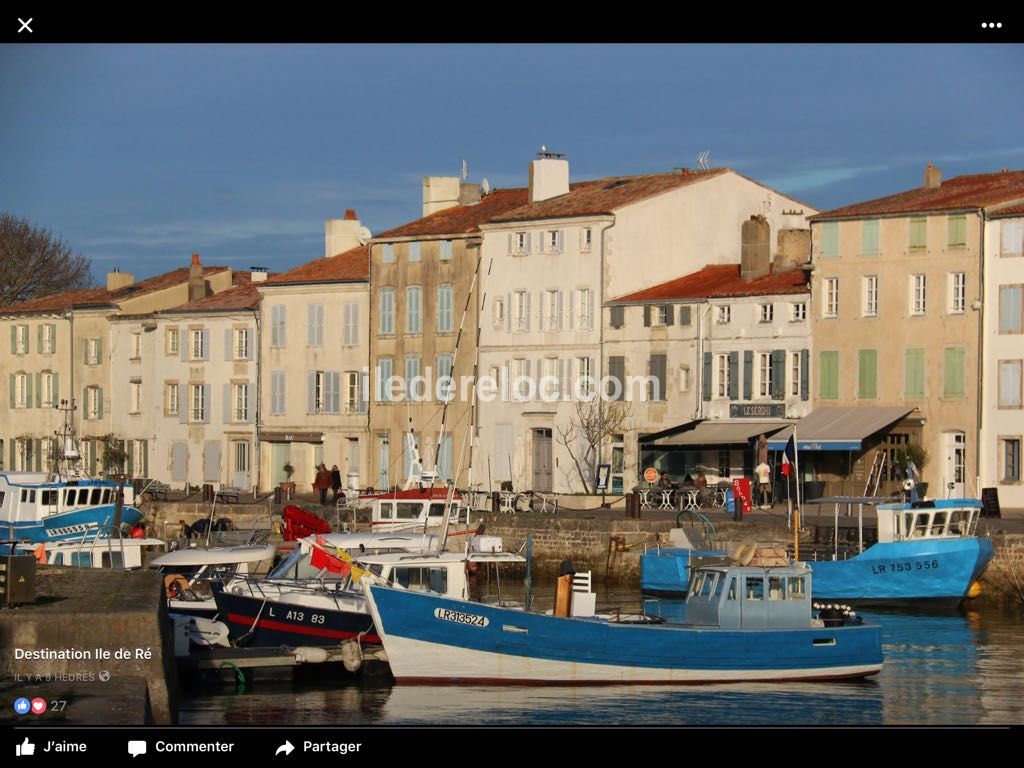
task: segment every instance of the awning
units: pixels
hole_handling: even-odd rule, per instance
[[[798,422],[795,426],[786,428],[769,439],[768,449],[783,451],[795,428],[797,437],[797,451],[808,451],[860,450],[865,438],[899,421],[914,411],[917,407],[897,406],[890,407],[874,406],[856,406],[852,407],[827,407],[815,409],[812,413]]]
[[[664,438],[654,443],[644,443],[645,448],[654,448],[662,446],[740,445],[745,445],[753,438],[761,434],[770,435],[788,426],[786,422],[725,421],[714,420],[701,422],[694,429]]]

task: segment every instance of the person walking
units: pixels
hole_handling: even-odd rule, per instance
[[[340,471],[337,465],[333,465],[330,473],[331,475],[331,486],[333,493],[332,503],[337,503],[339,495],[339,492],[342,486],[342,481]]]
[[[331,473],[327,469],[325,465],[321,464],[318,469],[314,482],[314,488],[320,492],[320,506],[326,507],[327,490],[331,487]]]

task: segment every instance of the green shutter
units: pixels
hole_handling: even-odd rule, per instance
[[[862,222],[862,244],[861,251],[865,254],[875,254],[879,253],[879,219],[869,219]]]
[[[858,351],[858,398],[865,399],[873,399],[877,397],[877,350],[871,349],[863,349]]]
[[[31,408],[33,403],[33,394],[32,387],[34,376],[30,372],[25,375],[25,408]]]
[[[34,374],[35,382],[35,408],[42,408],[42,396],[41,373]]]
[[[822,399],[838,399],[838,359],[839,355],[838,351],[820,352],[819,372],[820,380],[819,392]]]
[[[927,245],[927,221],[926,217],[915,217],[910,219],[909,224],[910,229],[909,246],[912,249],[924,249]]]
[[[12,325],[10,329],[11,331],[11,354],[13,355],[17,354],[17,325]]]
[[[37,349],[41,354],[44,350],[44,326],[40,324],[37,328]]]
[[[134,477],[134,441],[128,440],[126,445],[127,463],[127,474],[130,478]]]
[[[821,238],[821,256],[826,257],[831,257],[838,256],[839,251],[838,222],[826,222],[822,225]]]
[[[961,347],[944,349],[944,397],[963,397],[965,393],[965,350]]]
[[[53,405],[56,406],[60,404],[59,375],[56,371],[52,375],[52,397]]]
[[[145,478],[149,478],[148,465],[148,441],[144,440],[141,443],[142,454],[140,463],[141,467],[141,476]]]
[[[34,463],[34,469],[37,473],[42,471],[42,439],[36,439],[33,441],[34,445],[33,451],[34,457],[33,459]]]
[[[87,339],[83,339],[83,364],[88,366],[89,362],[89,339],[85,338]]]
[[[9,374],[9,388],[10,408],[13,409],[16,407],[16,387],[15,374]]]
[[[962,247],[966,245],[966,215],[960,215],[958,216],[948,216],[948,246],[953,247]]]
[[[104,414],[104,409],[103,392],[102,388],[97,388],[97,419],[102,419]]]
[[[84,421],[89,418],[88,411],[88,387],[83,387],[83,394],[81,402],[82,417]]]
[[[924,365],[925,359],[925,350],[921,348],[906,349],[905,356],[905,398],[924,398],[925,373]]]
[[[103,358],[103,341],[100,337],[97,341],[97,364],[102,364]]]

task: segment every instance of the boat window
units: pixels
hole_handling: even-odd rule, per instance
[[[36,491],[31,489],[28,493],[28,499],[29,503],[35,503],[36,499]]]
[[[801,600],[806,599],[805,586],[805,577],[788,577],[788,595],[789,599],[797,599]]]
[[[775,576],[769,576],[769,587],[768,596],[769,600],[785,600],[785,580],[783,577]]]
[[[908,539],[911,535],[913,528],[914,512],[906,512],[903,516],[903,536]]]
[[[413,591],[428,591],[443,594],[447,594],[447,570],[443,568],[405,567],[399,567],[394,570],[391,582]]]
[[[444,511],[444,503],[431,503],[430,506],[428,516],[431,517],[435,517],[439,518],[443,517]]]
[[[92,490],[91,499],[91,503],[94,505],[98,505],[101,503],[102,493],[102,489],[97,488]]]
[[[55,553],[54,557],[51,561],[53,565],[57,565],[61,566],[64,565],[63,553]]]
[[[384,520],[391,519],[393,518],[394,508],[394,504],[391,502],[380,502],[380,518]]]
[[[297,574],[296,565],[297,561],[304,557],[308,557],[308,553],[304,554],[301,550],[297,548],[280,563],[268,573],[268,578],[272,579],[279,578],[297,578]]]
[[[27,490],[22,488],[21,492],[21,496],[20,501],[23,503],[27,502]]]
[[[117,551],[112,551],[110,552],[103,552],[101,555],[101,567],[106,568],[123,568],[123,556],[121,552]]]
[[[55,506],[58,501],[58,491],[50,490],[41,491],[41,501],[44,506]]]
[[[397,505],[397,519],[410,520],[414,520],[418,519],[422,510],[422,505],[418,502],[399,502]]]
[[[70,555],[70,566],[87,567],[91,567],[91,558],[90,553],[84,552],[72,552]]]
[[[948,513],[944,511],[936,511],[933,518],[932,527],[932,534],[935,536],[944,536],[946,533],[946,528]]]
[[[764,581],[762,577],[753,577],[749,576],[745,578],[745,592],[747,600],[764,600]]]
[[[736,578],[734,577],[729,580],[729,588],[727,596],[728,600],[737,600],[736,589]]]
[[[715,583],[716,574],[709,574],[706,575],[700,594],[702,598],[710,598],[711,594],[712,594]]]
[[[0,491],[0,508],[1,506],[2,508],[5,497],[5,491]]]
[[[714,594],[714,597],[716,601],[720,600],[723,590],[726,579],[724,575],[717,578]]]
[[[697,571],[692,574],[689,589],[689,594],[696,595],[700,593],[703,583],[706,574],[702,571]]]

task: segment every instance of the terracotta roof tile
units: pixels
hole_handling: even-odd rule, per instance
[[[64,311],[73,308],[103,307],[115,304],[119,301],[144,295],[188,282],[189,268],[181,268],[128,285],[111,292],[104,288],[96,288],[72,291],[41,297],[0,308],[0,314],[10,314],[52,312]],[[211,276],[227,269],[224,265],[203,267],[203,276]]]
[[[1024,215],[1024,204],[1020,205],[1016,205],[994,211],[988,214],[990,218],[995,217],[995,218],[1002,217],[1015,217]]]
[[[709,170],[613,177],[570,184],[570,193],[539,202],[525,205],[493,218],[494,223],[608,214],[621,207],[668,191],[712,178],[728,172],[729,168],[717,168]]]
[[[164,311],[170,313],[208,311],[248,310],[258,308],[260,301],[260,295],[257,289],[260,283],[247,282],[222,292],[204,297],[172,309]]]
[[[797,267],[750,280],[740,279],[740,264],[726,265],[709,265],[698,271],[612,300],[608,303],[622,303],[637,302],[656,303],[660,301],[692,299],[720,298],[809,293],[808,273]]]
[[[811,221],[844,218],[921,213],[936,211],[970,210],[1019,199],[1024,199],[1024,170],[959,176],[942,182],[939,187],[931,189],[921,187],[820,213],[811,217]]]
[[[270,278],[260,285],[283,285],[294,284],[369,281],[369,251],[367,246],[359,246],[346,252],[327,258],[316,259]]]
[[[528,199],[528,191],[525,187],[511,189],[496,189],[482,198],[479,203],[455,206],[432,214],[376,235],[374,240],[403,237],[451,235],[478,232],[480,224],[485,223],[525,204]]]

